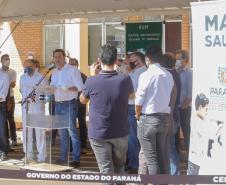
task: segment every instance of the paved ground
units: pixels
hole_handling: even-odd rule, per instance
[[[7,161],[0,162],[0,169],[11,169],[20,170],[24,165],[23,160],[21,160],[24,156],[22,148],[22,143],[19,143],[18,146],[14,147],[15,152],[10,152],[7,157]],[[93,172],[98,172],[98,169],[95,157],[90,147],[88,147],[87,153],[81,155],[81,165],[78,169],[74,169],[73,171],[74,173],[79,172],[88,172],[86,173]],[[25,180],[27,181],[21,180],[6,180],[0,179],[0,185],[14,185],[12,184],[21,185],[30,185],[34,184],[47,185],[55,184],[58,185],[62,184],[69,185],[73,183],[74,184],[92,184],[94,183],[90,183],[84,182],[86,183],[78,182],[72,182],[42,181],[31,181]],[[181,174],[186,174],[186,165],[187,167],[186,160],[187,152],[183,144],[181,144],[182,146],[182,150],[180,151],[181,155]],[[60,153],[59,148],[59,137],[55,147],[52,150],[52,155],[54,159],[58,158]]]
[[[14,150],[14,152],[10,152],[7,157],[7,160],[2,162],[0,162],[0,169],[17,169],[19,170],[24,164],[23,160],[24,156],[22,144],[23,143],[19,142],[18,145],[13,148]],[[80,171],[85,172],[83,171],[92,172],[98,172],[98,168],[96,160],[94,155],[90,147],[88,146],[86,154],[82,154],[81,157],[81,166],[75,171]],[[47,152],[49,153],[51,152],[52,157],[52,161],[54,161],[57,159],[59,159],[60,154],[59,139],[59,135],[56,140],[57,140],[55,147],[54,145],[50,150],[50,145],[47,145]]]

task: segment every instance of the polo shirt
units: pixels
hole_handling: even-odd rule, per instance
[[[129,94],[133,93],[133,85],[131,79],[128,75],[120,74],[116,71],[101,71],[101,73],[95,76],[87,78],[87,79],[82,92],[84,96],[90,99],[90,106],[89,117],[90,123],[88,131],[89,138],[94,139],[109,139],[123,137],[128,135],[128,122],[127,124],[128,104]]]

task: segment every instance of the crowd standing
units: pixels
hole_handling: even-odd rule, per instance
[[[101,173],[124,173],[169,174],[176,175],[180,174],[180,155],[179,151],[180,127],[183,134],[186,146],[189,147],[192,92],[192,71],[189,66],[189,53],[184,50],[163,54],[161,48],[157,46],[148,47],[145,54],[138,51],[133,52],[128,55],[125,61],[117,58],[117,49],[110,45],[105,45],[100,48],[98,60],[90,67],[92,76],[88,77],[78,69],[78,59],[70,58],[67,64],[64,49],[57,49],[53,51],[53,63],[55,67],[52,72],[50,80],[44,79],[40,85],[50,85],[54,90],[54,114],[61,115],[68,115],[69,129],[59,129],[60,143],[60,158],[55,162],[60,165],[66,162],[70,143],[66,141],[70,135],[72,152],[72,160],[69,165],[75,168],[80,167],[80,157],[87,147],[87,136],[94,153]],[[16,72],[10,68],[10,56],[6,54],[1,57],[2,67],[0,71],[0,160],[4,160],[7,155],[17,143],[17,139],[14,115],[15,103],[13,89],[16,84]],[[45,131],[37,129],[26,132],[26,111],[25,104],[22,105],[23,138],[29,137],[28,143],[23,142],[23,148],[30,158],[36,157],[39,161],[46,161],[46,154]],[[24,63],[24,73],[20,78],[20,90],[23,102],[42,77],[39,71],[40,63],[34,59],[27,59]],[[38,93],[29,99],[31,106],[29,110],[31,114],[43,114],[45,105],[38,98]],[[38,153],[35,157],[31,145],[34,138],[33,133],[35,133]],[[86,106],[89,102],[89,124],[87,129],[86,116]],[[78,118],[80,133],[79,135],[76,126],[76,118]]]

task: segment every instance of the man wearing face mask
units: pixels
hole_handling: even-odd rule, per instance
[[[8,92],[8,91],[10,84],[10,80],[8,75],[4,71],[0,70],[0,161],[3,161],[5,158],[7,154],[9,149],[7,137],[6,128],[6,111],[7,113],[6,106],[6,99]]]
[[[131,98],[130,97],[128,104],[129,104],[128,109],[128,118],[129,130],[128,145],[128,149],[127,160],[128,162],[126,170],[129,173],[137,173],[139,165],[139,157],[140,146],[139,141],[137,137],[137,121],[135,115],[135,96]],[[136,92],[138,85],[138,81],[141,74],[147,70],[146,64],[145,61],[145,55],[140,52],[135,52],[129,55],[129,66],[131,69],[131,73],[130,71],[129,75],[132,81],[134,90]]]
[[[10,63],[10,59],[8,54],[3,54],[1,58],[2,67],[2,71],[6,72],[8,75],[10,79],[10,85],[9,90],[6,101],[7,103],[7,119],[8,123],[6,125],[7,129],[7,131],[10,129],[10,133],[11,145],[13,146],[17,145],[16,125],[15,123],[14,116],[15,105],[14,92],[13,88],[15,88],[16,84],[16,78],[17,76],[16,71],[10,68],[9,69]],[[7,132],[8,139],[9,139],[9,132]],[[8,130],[8,125],[9,123],[9,128]]]
[[[36,61],[33,59],[29,59],[24,62],[24,71],[25,73],[21,76],[20,81],[20,91],[22,95],[22,103],[28,96],[32,90],[40,80],[43,76],[42,74],[36,71]],[[33,160],[35,156],[34,157],[33,150],[33,129],[29,128],[28,132],[26,132],[26,103],[22,105],[22,111],[23,133],[23,149],[26,154],[27,159],[29,160]],[[39,162],[44,162],[45,160],[46,147],[45,138],[45,132],[43,129],[35,128],[36,141],[36,145],[38,152],[37,158]],[[43,101],[39,100],[40,95],[41,95],[39,91],[36,91],[34,96],[28,99],[29,103],[29,109],[28,111],[33,114],[44,114],[45,110],[45,106]],[[39,86],[46,85],[48,85],[48,80],[44,79]],[[26,142],[27,139],[27,144]]]
[[[128,67],[123,60],[124,59],[117,59],[116,63],[115,64],[114,68],[118,73],[127,74],[128,74],[128,72],[127,67]]]
[[[192,91],[192,71],[189,67],[189,63],[188,52],[184,50],[179,50],[177,51],[176,52],[176,68],[180,76],[181,82],[181,91],[179,108],[180,116],[180,125],[183,133],[185,144],[187,147],[188,148],[189,147],[190,133],[190,123],[191,111]]]

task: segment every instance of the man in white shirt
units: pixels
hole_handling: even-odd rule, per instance
[[[10,81],[9,77],[6,73],[1,70],[0,71],[0,161],[4,160],[6,155],[7,155],[9,147],[8,144],[6,129],[6,96],[7,98],[8,90],[10,85]]]
[[[168,149],[169,141],[167,138],[169,130],[169,124],[170,102],[171,94],[174,84],[172,76],[168,71],[161,67],[159,63],[161,59],[162,55],[162,51],[160,47],[156,46],[150,46],[146,52],[146,61],[149,66],[147,71],[141,74],[139,79],[135,102],[136,108],[136,116],[138,120],[138,136],[141,146],[143,150],[148,169],[149,174],[169,174],[170,169],[169,164],[169,153]]]
[[[33,129],[28,127],[27,113],[30,114],[44,114],[45,112],[45,106],[43,101],[39,100],[39,98],[41,94],[41,92],[37,91],[36,90],[34,95],[28,98],[27,98],[32,91],[33,89],[43,76],[43,75],[35,70],[36,68],[36,61],[33,59],[29,59],[24,62],[25,72],[20,78],[20,91],[22,95],[22,102],[24,102],[26,97],[28,102],[29,101],[27,109],[26,110],[27,103],[22,104],[22,111],[23,133],[23,149],[26,154],[27,160],[34,160],[33,141]],[[41,128],[38,127],[38,125],[35,125],[36,145],[38,153],[37,158],[39,163],[40,162],[44,162],[46,157],[46,149],[45,130]],[[40,86],[49,84],[48,83],[48,82],[45,78],[40,85]]]
[[[139,156],[140,146],[139,141],[137,137],[137,121],[135,115],[135,96],[132,98],[130,98],[128,104],[129,104],[128,109],[128,118],[129,130],[128,145],[128,149],[127,162],[128,160],[126,171],[129,173],[137,173],[139,165]],[[140,76],[143,72],[147,70],[147,68],[145,62],[145,55],[140,52],[135,52],[129,55],[129,65],[131,69],[131,71],[129,75],[132,80],[134,91],[136,92],[138,85],[138,81]]]
[[[9,76],[10,80],[10,85],[9,92],[7,98],[7,120],[8,122],[9,123],[7,124],[6,123],[7,129],[8,132],[8,125],[9,124],[10,134],[10,138],[11,140],[12,146],[15,146],[17,143],[16,126],[14,118],[15,102],[14,95],[14,91],[13,89],[16,85],[16,79],[17,75],[16,71],[10,68],[9,69],[10,63],[10,59],[8,54],[5,54],[1,56],[2,70],[2,71],[6,72]],[[9,133],[7,133],[8,138],[9,140]]]
[[[66,64],[66,58],[65,60],[66,55],[64,50],[60,49],[53,50],[53,58],[56,69],[52,72],[51,84],[56,90],[54,94],[56,103],[55,106],[55,114],[61,115],[68,116],[69,120],[69,129],[60,129],[61,145],[61,156],[57,163],[59,164],[63,164],[66,162],[68,149],[68,132],[71,137],[73,151],[72,152],[72,161],[70,162],[70,166],[76,168],[80,166],[80,142],[76,128],[76,120],[78,108],[77,101],[78,92],[82,90],[83,86],[81,75],[78,69],[73,66]]]

